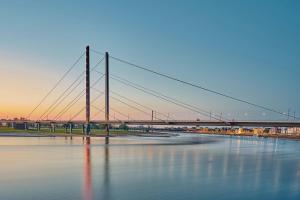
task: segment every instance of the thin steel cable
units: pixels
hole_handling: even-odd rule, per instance
[[[280,111],[264,106],[245,100],[228,95],[205,87],[201,86],[197,84],[182,80],[178,78],[176,78],[170,75],[165,74],[152,70],[147,67],[146,67],[139,65],[133,63],[116,57],[110,55],[111,58],[118,61],[136,68],[141,69],[148,72],[155,74],[159,76],[167,78],[171,80],[179,82],[183,84],[191,86],[214,94],[227,98],[243,103],[262,109],[267,111],[279,114],[285,116],[289,117],[293,117],[293,116],[290,115]],[[299,116],[294,118],[296,118],[299,120],[300,120]]]
[[[129,118],[127,115],[121,112],[116,110],[117,109],[113,109],[112,107],[109,107],[110,109],[120,114],[121,115],[126,116],[124,117]],[[104,93],[104,92],[97,89],[93,87],[90,88],[99,93]]]
[[[75,62],[63,75],[56,83],[49,91],[42,99],[32,111],[28,114],[27,119],[31,119],[30,118],[32,114],[46,99],[57,87],[61,82],[70,72],[79,62],[81,60],[85,53],[84,53],[79,56],[79,57]]]
[[[67,97],[84,81],[84,77],[67,95],[65,95],[68,90],[83,76],[85,71],[83,71],[69,87],[62,93],[61,94],[58,99],[55,100],[52,104],[43,114],[40,118],[40,119],[46,116],[51,114]],[[91,72],[95,70],[98,65],[104,60],[104,57],[102,57],[95,65],[91,70]]]
[[[102,112],[98,111],[92,118],[93,119],[99,114]],[[104,108],[103,107],[103,109],[104,109]]]
[[[165,117],[172,119],[173,118],[171,118],[163,113],[160,112],[155,110],[152,108],[145,105],[141,104],[138,102],[130,98],[124,96],[118,93],[111,90],[110,91],[110,92],[122,98],[132,102],[146,109],[154,111],[156,111],[154,112]]]
[[[133,82],[126,79],[122,77],[113,74],[109,74],[112,79],[120,79],[116,81],[118,81],[125,85],[128,83],[130,85],[126,85],[138,89],[136,87],[140,88],[142,89],[140,90],[148,94],[153,95],[152,93],[156,94],[155,97],[157,95],[164,98],[161,98],[166,101],[167,101],[166,99],[172,100],[170,102],[174,104],[174,102],[176,102],[175,105],[182,107],[179,104],[185,105],[183,106],[186,110],[188,106],[189,107],[192,109],[188,109],[195,112],[195,110],[197,110],[196,113],[200,114],[204,116],[212,118],[216,120],[224,122],[229,121],[229,120],[225,118],[224,117],[222,118],[226,120],[225,121],[221,119],[222,117],[223,116],[220,116],[197,107],[186,103],[178,100],[176,99],[163,94],[162,93],[145,87]],[[94,71],[100,74],[104,74],[96,70]],[[151,92],[148,92],[149,90]],[[132,86],[137,86],[135,87]],[[145,92],[146,90],[147,92]],[[207,114],[204,114],[205,113]]]
[[[79,115],[85,108],[85,105],[80,111],[71,117],[69,121],[71,121]],[[93,103],[104,94],[100,94],[92,100],[91,103]],[[91,106],[93,106],[92,104]]]
[[[100,111],[98,112],[102,112],[105,113],[104,111],[105,107],[102,109],[98,108],[97,106],[91,105],[93,107],[98,110]],[[114,117],[110,114],[109,115],[109,116],[114,118],[118,121],[122,123],[123,123],[123,121],[119,119]]]
[[[85,108],[84,106],[83,108],[70,118],[69,121],[71,121],[79,115]]]
[[[73,106],[79,101],[81,97],[83,97],[85,93],[84,90],[67,105],[64,110],[63,110],[58,114],[56,115],[55,120],[60,119],[62,116],[63,115]]]
[[[67,106],[54,117],[54,120],[56,120],[60,119],[62,115],[66,113],[73,105],[79,101],[81,97],[83,97],[85,93],[84,90],[82,91],[70,102],[69,103]]]
[[[174,104],[180,107],[182,107],[186,109],[190,110],[204,116],[213,118],[214,119],[218,121],[225,122],[226,124],[226,121],[220,119],[208,114],[202,112],[198,110],[197,110],[185,105],[182,105],[182,104],[175,101],[154,93],[138,87],[133,85],[129,83],[127,83],[123,81],[113,77],[111,77],[112,79],[117,81],[123,84],[134,88],[143,92],[147,94],[149,94],[156,97],[166,101]]]
[[[90,48],[91,52],[93,52],[100,55],[105,55],[105,53],[103,53],[94,49]]]
[[[58,106],[75,90],[84,80],[84,78],[82,78],[73,89],[68,92],[69,89],[74,85],[72,84],[76,82],[80,79],[76,79],[76,81],[71,84],[59,97],[59,98],[56,99],[40,117],[39,120],[43,120],[44,117],[51,114],[57,107]],[[67,91],[68,93],[69,94],[65,95],[66,93]],[[80,78],[81,78],[81,76],[77,77]]]
[[[93,118],[97,116],[99,113],[104,112],[105,106],[101,109],[93,105],[90,105],[95,108],[97,108],[95,109],[99,111],[93,116]]]
[[[85,94],[85,89],[84,89],[68,104],[60,113],[55,116],[55,120],[59,119],[64,113],[65,115],[65,111],[66,113],[74,104],[78,102],[81,97]],[[103,74],[92,86],[92,87],[96,85],[104,76]]]
[[[110,108],[110,109],[119,114],[129,119],[131,118],[127,115],[111,107]]]
[[[130,118],[125,114],[120,112],[115,109],[114,110],[111,106],[110,109],[113,110],[118,113],[126,117],[127,119],[127,117]],[[138,109],[140,112],[144,112],[143,113],[148,115],[149,113],[146,112],[141,110],[138,108],[134,106],[132,106],[132,109],[134,107],[134,109]],[[103,93],[103,92],[97,89],[92,87],[92,89],[96,91],[96,92]],[[146,107],[142,105],[138,103],[137,102],[138,106],[139,104],[140,106],[145,108]],[[132,105],[126,104],[127,105],[131,107],[131,106]],[[121,102],[125,104],[125,102],[121,101]],[[109,91],[113,93],[111,90]],[[132,102],[136,102],[134,101],[132,100]],[[111,97],[114,98],[116,97]],[[151,108],[150,109],[151,111]]]
[[[110,97],[115,100],[128,106],[129,107],[130,107],[143,113],[149,116],[153,116],[152,115],[144,111],[139,108],[138,108],[135,106],[133,106],[115,97],[111,95]],[[166,122],[166,120],[161,119],[155,116],[154,117],[154,118],[164,122]]]

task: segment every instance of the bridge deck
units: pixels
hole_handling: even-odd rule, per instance
[[[165,126],[163,125],[170,126],[231,126],[254,127],[300,127],[300,122],[296,121],[240,121],[231,121],[227,122],[219,121],[205,121],[183,120],[165,120],[167,121],[158,120],[111,120],[108,122],[104,120],[100,120],[98,121],[92,121],[89,123],[96,124],[113,124],[118,125],[116,124],[139,125],[160,125]],[[49,124],[53,123],[60,124],[66,124],[70,123],[77,124],[85,124],[85,121],[81,120],[75,121],[68,121],[64,120],[60,121],[50,121],[52,120],[42,121],[26,120],[22,121],[10,120],[2,120],[0,123],[28,123],[32,124],[36,123],[45,124]]]

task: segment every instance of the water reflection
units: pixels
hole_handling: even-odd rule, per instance
[[[202,142],[191,145],[187,138],[183,138],[181,144],[179,139],[172,143],[161,139],[153,140],[142,138],[111,138],[110,144],[106,146],[104,138],[93,138],[82,141],[81,137],[73,137],[73,140],[62,138],[0,138],[0,199],[21,200],[42,199],[46,200],[55,199],[81,199],[85,200],[100,199],[108,200],[113,199],[135,200],[168,199],[176,200],[183,199],[195,200],[206,199],[300,199],[300,142],[258,138],[216,137],[219,142],[205,142],[206,137],[202,137]]]
[[[110,181],[110,171],[109,154],[109,148],[110,148],[108,144],[108,140],[106,140],[106,145],[104,147],[104,165],[103,170],[104,168],[103,176],[104,174],[103,181],[103,186],[102,193],[103,195],[101,199],[110,199],[111,195]]]
[[[84,187],[83,196],[83,200],[92,200],[92,177],[91,160],[91,150],[90,141],[90,137],[87,137],[86,140],[84,147]]]
[[[93,188],[92,171],[92,167],[91,146],[91,138],[89,137],[85,137],[87,138],[83,138],[84,146],[84,185],[83,196],[83,200],[92,200],[93,198]],[[109,140],[105,139],[105,145],[103,146],[104,150],[103,163],[103,167],[101,167],[103,170],[103,181],[103,188],[101,188],[101,194],[102,198],[100,199],[110,199],[110,184],[109,155]],[[102,157],[99,155],[97,155],[97,157]]]

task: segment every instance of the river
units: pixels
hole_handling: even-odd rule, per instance
[[[54,200],[58,199],[69,200],[81,199],[86,200],[98,199],[109,200],[140,200],[169,199],[173,200],[186,199],[193,200],[204,199],[286,199],[300,199],[300,141],[268,138],[195,135],[182,134],[178,137],[164,138],[117,137],[110,139],[110,144],[106,146],[103,138],[91,138],[91,142],[86,142],[80,137],[67,138],[61,137],[0,137],[0,200]]]

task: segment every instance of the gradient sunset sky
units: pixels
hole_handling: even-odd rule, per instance
[[[108,51],[110,54],[190,82],[255,103],[273,108],[283,112],[300,113],[299,77],[300,73],[300,1],[255,1],[240,1],[236,0],[222,1],[180,0],[118,1],[67,1],[52,0],[47,1],[29,0],[20,1],[14,0],[7,1],[3,0],[0,4],[0,85],[1,89],[0,108],[0,118],[25,117],[63,74],[83,52],[86,45],[101,52]],[[111,61],[111,72],[152,89],[162,92],[167,95],[215,113],[221,113],[228,118],[243,119],[284,119],[286,118],[240,103],[236,102],[141,71],[116,62]],[[178,119],[183,118],[194,119],[200,116],[196,114],[169,104],[112,81],[111,89]],[[57,97],[85,68],[83,59],[65,81],[32,116],[37,119]],[[133,118],[148,118],[150,117],[112,100],[112,106]],[[84,99],[64,117],[68,118],[82,108]],[[91,54],[91,61],[93,66],[101,56],[96,54]],[[100,108],[103,104],[103,98],[94,104]],[[92,79],[94,80],[100,75],[94,73]],[[101,83],[96,88],[103,90]],[[60,105],[56,112],[64,106]],[[83,83],[78,91],[84,87]],[[97,95],[93,89],[93,96]]]

